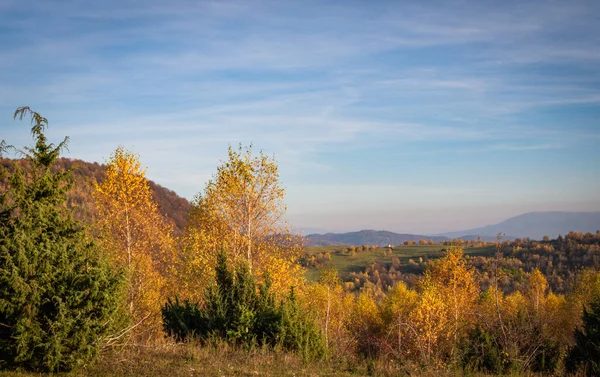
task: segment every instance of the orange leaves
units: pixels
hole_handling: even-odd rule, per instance
[[[99,241],[110,254],[115,264],[126,270],[129,276],[128,308],[134,324],[143,319],[149,328],[159,331],[160,315],[160,306],[169,289],[169,283],[173,281],[174,269],[173,241],[171,237],[171,227],[159,212],[145,176],[145,170],[141,168],[138,156],[119,146],[109,160],[105,180],[95,186],[94,197],[96,201],[98,217],[96,224],[101,236]]]

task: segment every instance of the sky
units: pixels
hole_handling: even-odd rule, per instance
[[[293,227],[315,231],[344,231],[374,229],[426,234],[485,226],[527,211],[600,211],[600,11],[599,1],[303,1],[204,1],[156,0],[56,1],[0,0],[0,138],[16,146],[32,145],[29,124],[12,120],[14,109],[25,104],[49,119],[48,138],[56,143],[68,134],[71,143],[64,156],[103,163],[120,144],[138,153],[149,178],[189,199],[201,192],[227,154],[228,145],[251,144],[278,162],[281,182],[286,189],[287,220]]]

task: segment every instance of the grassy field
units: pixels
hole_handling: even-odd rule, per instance
[[[437,258],[444,254],[442,250],[447,246],[441,245],[416,245],[412,246],[393,247],[392,255],[384,255],[388,248],[379,248],[371,250],[357,251],[354,256],[345,252],[347,246],[323,246],[307,247],[304,251],[312,255],[325,252],[329,252],[331,256],[331,265],[335,266],[342,276],[349,273],[362,271],[370,264],[379,261],[383,263],[391,263],[393,257],[399,258],[403,267],[401,270],[405,274],[411,272],[408,262],[410,259],[417,260],[420,258]],[[491,245],[484,247],[469,247],[464,249],[465,255],[480,256],[492,256],[495,252],[495,245]],[[306,276],[309,281],[314,281],[318,279],[319,273],[319,269],[314,267],[307,270]]]

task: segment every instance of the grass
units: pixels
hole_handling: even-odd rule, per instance
[[[412,272],[408,262],[411,258],[416,261],[420,258],[437,258],[443,255],[443,249],[448,246],[439,245],[419,245],[396,247],[393,248],[392,255],[384,255],[388,248],[379,248],[371,250],[357,251],[353,256],[345,252],[347,246],[325,246],[307,247],[304,251],[312,255],[327,252],[331,253],[331,263],[339,272],[341,276],[354,272],[362,272],[369,264],[379,261],[383,263],[391,263],[393,257],[399,258],[402,266],[400,270],[404,273],[408,273]],[[480,256],[493,256],[496,250],[494,245],[490,245],[483,247],[469,247],[464,249],[465,255]],[[319,269],[312,267],[307,269],[306,278],[310,281],[316,281],[319,276]]]
[[[130,347],[124,350],[104,353],[96,362],[77,371],[63,374],[68,377],[131,376],[142,376],[151,377],[166,376],[170,377],[197,376],[293,376],[297,377],[328,376],[342,377],[366,375],[368,371],[365,362],[322,361],[304,362],[299,355],[264,348],[246,350],[224,345],[205,347],[193,344],[165,344],[165,345],[145,347]],[[0,377],[18,377],[51,376],[52,374],[24,372],[6,372],[0,372]]]
[[[418,376],[422,377],[445,376],[486,376],[483,374],[470,373],[466,374],[460,370],[436,370],[432,368],[423,370],[414,366],[403,365],[390,360],[367,361],[356,359],[348,360],[334,359],[327,361],[304,362],[298,355],[261,348],[249,350],[239,349],[224,344],[208,347],[202,347],[196,344],[162,344],[164,345],[141,347],[129,347],[123,350],[106,352],[93,364],[74,372],[61,374],[66,377],[135,376],[157,377],[210,376],[220,377],[229,376],[276,376],[313,377],[322,376],[339,377],[362,376]],[[0,377],[17,377],[52,376],[52,374],[21,372],[6,372],[0,372]]]

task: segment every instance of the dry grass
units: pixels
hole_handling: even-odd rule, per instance
[[[305,362],[298,355],[269,349],[257,349],[247,350],[236,348],[223,344],[211,347],[203,347],[193,344],[162,344],[164,345],[132,347],[104,352],[96,362],[77,371],[62,375],[70,377],[97,376],[145,376],[149,377],[166,376],[170,377],[207,376],[223,377],[228,376],[283,376],[306,377],[329,376],[335,377],[356,376],[378,376],[382,377],[403,376],[437,377],[442,376],[485,376],[481,374],[465,374],[461,371],[438,369],[422,370],[412,365],[402,365],[390,360],[370,361],[332,359],[328,361]],[[49,376],[44,374],[20,372],[0,372],[0,377],[18,377]]]
[[[304,362],[300,356],[294,354],[264,349],[243,350],[231,347],[225,344],[212,347],[203,347],[192,344],[166,344],[156,346],[142,347],[130,347],[123,349],[104,352],[94,364],[64,375],[73,377],[86,376],[146,376],[150,377],[159,376],[177,377],[182,376],[332,376],[349,376],[356,375],[351,368],[358,368],[358,375],[362,375],[360,367],[350,363],[320,361],[308,363]],[[0,377],[19,377],[48,376],[43,374],[20,372],[0,372]]]

